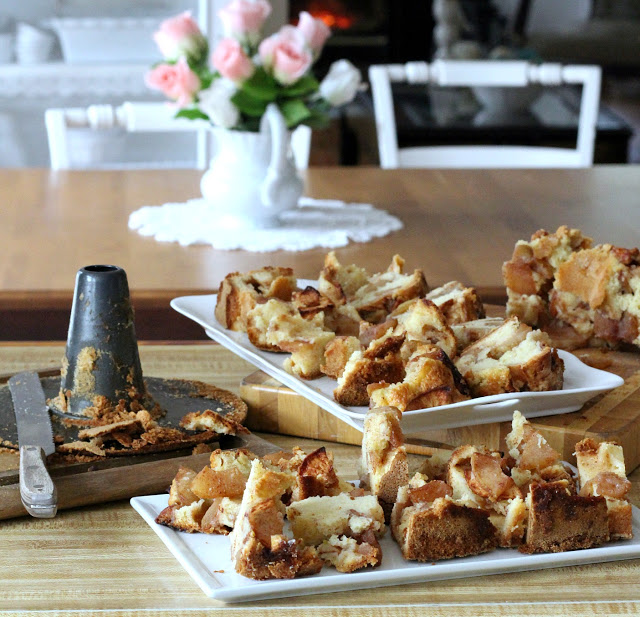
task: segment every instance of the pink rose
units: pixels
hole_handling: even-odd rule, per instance
[[[303,35],[308,45],[312,50],[316,59],[319,56],[324,44],[331,34],[330,28],[321,20],[313,18],[312,15],[305,11],[300,13],[297,28]]]
[[[265,21],[271,12],[271,7],[267,0],[232,0],[220,10],[218,14],[222,21],[227,36],[247,40],[253,44],[257,43],[259,39],[259,34]]]
[[[272,72],[277,81],[285,85],[294,83],[305,74],[312,64],[313,58],[308,48],[303,34],[296,28],[292,26],[283,26],[279,32],[262,41],[259,47],[259,53],[265,67]]]
[[[175,101],[179,107],[184,107],[193,101],[196,94],[201,87],[201,83],[199,78],[189,67],[185,58],[181,58],[174,64],[159,64],[146,74],[145,79],[146,84],[151,88],[159,90],[169,98]]]
[[[215,69],[219,71],[222,76],[236,83],[243,82],[253,75],[255,68],[253,64],[238,41],[234,39],[227,38],[220,41],[212,56],[212,63]]]
[[[160,26],[159,30],[154,33],[153,37],[164,58],[170,60],[176,60],[183,54],[197,62],[207,56],[208,46],[207,40],[199,29],[198,24],[191,18],[191,13],[188,11],[163,21]]]

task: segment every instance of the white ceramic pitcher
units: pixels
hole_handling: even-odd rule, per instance
[[[266,228],[279,226],[279,213],[296,207],[303,190],[303,183],[296,170],[290,147],[290,134],[286,127],[284,119],[275,104],[269,104],[262,118],[260,132],[248,132],[214,128],[215,151],[208,169],[203,176],[201,182],[202,195],[209,204],[212,216],[218,217],[221,226],[233,228]]]

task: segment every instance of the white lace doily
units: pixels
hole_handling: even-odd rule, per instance
[[[280,218],[282,223],[279,227],[266,229],[232,229],[220,225],[220,221],[211,215],[206,200],[195,199],[182,203],[169,203],[159,206],[145,206],[133,212],[129,219],[128,227],[145,236],[153,236],[156,240],[166,242],[177,242],[184,246],[195,244],[207,244],[221,250],[242,249],[255,252],[268,252],[277,250],[302,251],[317,247],[333,248],[345,246],[350,242],[367,242],[374,238],[384,236],[403,227],[402,222],[397,218],[368,204],[350,203],[333,200],[319,200],[302,197],[297,209],[283,213]]]

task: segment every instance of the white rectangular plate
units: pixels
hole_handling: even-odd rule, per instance
[[[397,544],[392,540],[388,530],[380,543],[384,554],[381,566],[348,574],[340,573],[326,566],[318,575],[288,580],[255,581],[235,573],[231,562],[228,536],[179,532],[155,523],[155,518],[167,505],[169,497],[165,494],[132,498],[131,503],[134,508],[150,526],[207,596],[227,602],[233,602],[341,591],[419,582],[426,582],[450,579],[622,560],[640,557],[640,510],[633,508],[633,539],[606,544],[601,547],[570,552],[533,555],[524,555],[513,549],[498,549],[486,554],[431,563],[422,563],[404,560]]]
[[[435,430],[510,420],[516,408],[528,418],[566,413],[580,409],[584,403],[598,394],[622,385],[625,381],[615,374],[589,367],[572,354],[559,350],[559,354],[565,364],[563,390],[554,391],[509,393],[478,398],[448,405],[404,412],[402,418],[402,430],[407,434],[427,430]],[[172,308],[201,325],[206,330],[207,335],[307,399],[361,431],[368,407],[346,407],[339,404],[332,397],[337,382],[327,377],[306,381],[288,373],[281,367],[289,354],[262,351],[253,346],[245,333],[228,330],[218,323],[214,315],[217,295],[208,295],[179,297],[171,301]]]

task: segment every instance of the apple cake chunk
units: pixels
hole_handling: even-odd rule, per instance
[[[242,499],[234,528],[230,535],[232,562],[236,571],[246,577],[259,580],[272,579],[286,579],[318,573],[324,565],[315,548],[303,545],[299,539],[287,537],[284,533],[284,506],[281,499],[283,495],[291,485],[291,475],[286,473],[269,469],[259,460],[254,460]]]
[[[401,413],[396,407],[377,407],[369,410],[365,418],[361,452],[360,470],[359,471],[361,487],[371,491],[379,500],[388,521],[400,487],[406,485],[409,479],[408,462],[403,433],[400,425]]]
[[[437,480],[430,481],[421,474],[416,474],[407,485],[400,488],[391,516],[391,529],[394,538],[399,545],[405,559],[425,562],[479,554],[493,550],[497,545],[496,529],[490,521],[488,513],[480,509],[463,505],[452,499],[452,488],[447,483]]]
[[[247,315],[256,305],[271,298],[275,298],[286,301],[290,301],[293,293],[296,289],[296,279],[291,268],[273,267],[269,266],[261,269],[243,273],[234,272],[227,275],[220,285],[215,311],[215,317],[225,328],[235,331],[245,331]]]
[[[580,486],[580,495],[589,496],[603,496],[606,501],[610,536],[612,540],[629,538],[633,537],[632,526],[632,508],[627,496],[632,484],[627,479],[622,446],[609,442],[603,442],[599,443],[589,437],[576,444],[576,455]]]
[[[507,392],[557,390],[562,388],[564,365],[556,350],[552,348],[548,337],[544,332],[532,330],[528,325],[522,323],[515,317],[511,317],[500,326],[465,349],[455,362],[458,369],[467,382],[474,397],[485,396]]]

